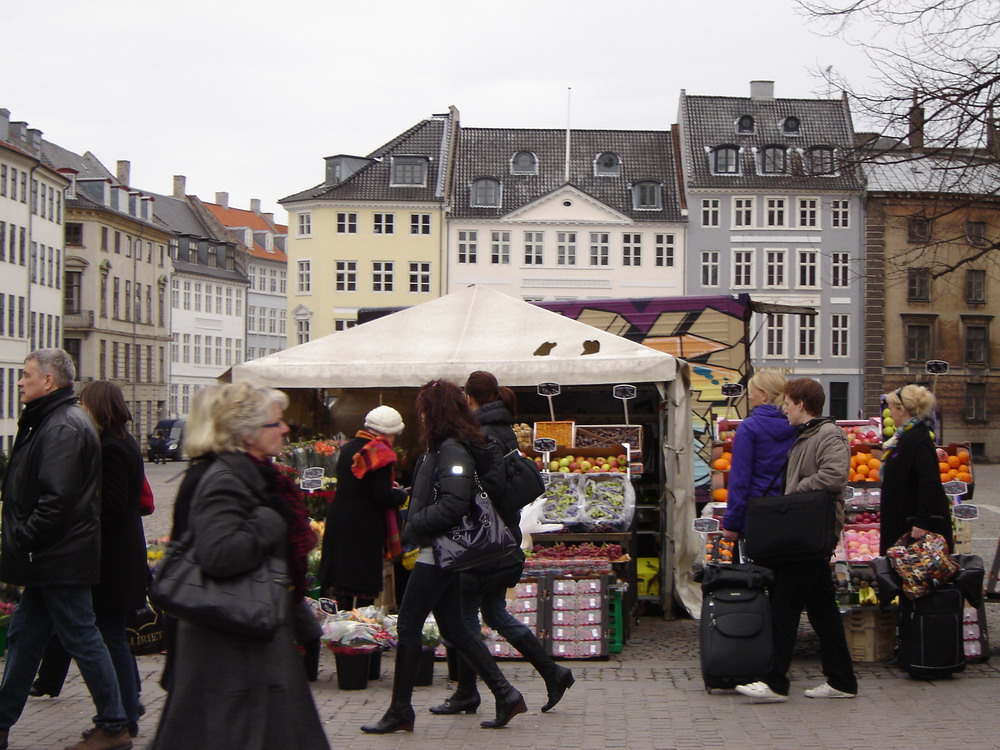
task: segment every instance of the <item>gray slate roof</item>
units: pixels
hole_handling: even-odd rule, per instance
[[[869,192],[944,193],[983,196],[996,196],[1000,190],[1000,165],[958,157],[899,153],[892,155],[880,156],[865,162],[863,168],[867,178]]]
[[[313,188],[282,198],[279,203],[316,199],[372,201],[399,201],[430,202],[441,201],[443,197],[436,193],[442,164],[442,139],[446,136],[447,119],[435,118],[423,120],[368,155],[372,162],[335,186],[320,184]],[[390,187],[391,158],[393,156],[424,156],[429,158],[428,174],[425,187]]]
[[[565,184],[566,130],[487,128],[461,128],[451,218],[499,218],[550,193]],[[569,183],[610,207],[638,221],[682,221],[671,137],[668,131],[596,130],[571,130]],[[663,210],[634,210],[630,186],[647,179],[663,183]],[[470,205],[470,184],[483,176],[501,181],[501,206],[494,208],[474,207]],[[511,174],[511,159],[519,151],[531,151],[537,158],[538,170],[536,175]],[[604,152],[613,152],[621,159],[618,176],[594,176],[595,159]]]
[[[145,192],[154,198],[153,207],[154,215],[168,227],[172,232],[203,238],[232,242],[223,238],[215,237],[210,230],[198,218],[196,214],[187,201],[146,191]]]
[[[49,141],[42,139],[41,158],[54,169],[69,168],[76,170],[79,178],[99,178],[111,180],[114,184],[118,184],[116,177],[108,170],[98,158],[88,151],[82,156]]]
[[[788,189],[861,190],[862,182],[855,169],[844,168],[835,176],[814,176],[802,173],[798,156],[793,150],[789,152],[788,163],[794,173],[786,175],[758,175],[752,147],[778,146],[806,150],[815,146],[837,147],[839,153],[854,146],[854,134],[848,106],[844,100],[796,99],[753,99],[746,97],[691,96],[681,95],[681,126],[684,132],[684,155],[685,179],[691,188],[728,188],[738,190],[779,188]],[[712,173],[709,156],[705,149],[728,144],[740,147],[740,175],[716,175]],[[751,134],[738,134],[736,124],[742,115],[751,115],[755,121],[755,131]],[[790,136],[783,133],[783,122],[792,115],[800,120],[799,136]]]

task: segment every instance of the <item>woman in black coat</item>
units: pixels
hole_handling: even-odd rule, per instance
[[[97,624],[113,662],[131,737],[138,733],[139,675],[126,630],[127,617],[130,612],[145,607],[149,574],[140,505],[144,476],[144,468],[141,449],[125,428],[132,418],[120,387],[109,381],[95,381],[85,385],[80,394],[80,403],[94,421],[100,434],[102,457],[100,582],[92,588],[93,604]],[[68,670],[70,657],[54,637],[47,649],[31,694],[36,695],[58,695]]]
[[[363,429],[340,449],[337,462],[337,487],[333,500],[328,504],[319,574],[321,584],[337,602],[339,609],[351,609],[372,604],[383,588],[383,562],[387,548],[393,551],[390,536],[395,536],[395,545],[399,546],[396,510],[406,501],[406,492],[395,484],[393,471],[396,455],[392,446],[405,426],[398,411],[388,406],[379,406],[367,413]]]
[[[945,536],[950,549],[952,545],[952,530],[950,502],[943,490],[934,440],[931,435],[934,395],[922,386],[910,384],[885,395],[887,406],[895,423],[895,433],[883,446],[883,461],[880,471],[882,480],[880,516],[880,555],[884,556],[889,547],[895,545],[898,539],[907,533],[915,540],[921,538],[929,531]]]

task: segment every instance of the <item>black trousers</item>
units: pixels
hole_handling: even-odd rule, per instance
[[[774,571],[774,582],[770,590],[772,607],[774,645],[772,671],[765,681],[775,693],[787,695],[790,687],[788,675],[802,611],[806,611],[810,623],[819,638],[822,670],[832,688],[850,693],[857,693],[857,681],[847,643],[828,560],[774,563],[759,562]]]

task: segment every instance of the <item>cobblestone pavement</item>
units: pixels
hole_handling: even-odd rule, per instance
[[[501,730],[484,730],[478,726],[490,702],[485,700],[478,716],[435,717],[425,710],[450,692],[444,662],[436,663],[434,685],[415,689],[416,731],[381,737],[361,735],[359,725],[377,719],[390,703],[392,660],[384,660],[382,678],[360,691],[338,690],[331,653],[324,653],[320,680],[312,688],[332,748],[378,750],[401,748],[541,748],[568,747],[596,750],[611,747],[645,750],[752,748],[857,750],[923,747],[1000,748],[1000,637],[993,642],[990,662],[969,665],[964,673],[943,681],[912,681],[890,664],[857,664],[861,692],[856,700],[809,700],[801,691],[822,682],[815,637],[804,621],[793,667],[791,699],[786,704],[754,705],[735,693],[705,693],[698,665],[697,622],[687,619],[666,620],[648,615],[639,619],[624,650],[605,661],[563,662],[573,668],[578,681],[555,710],[545,715],[538,710],[545,698],[544,685],[529,666],[516,660],[502,663],[505,673],[526,696],[530,711]],[[93,707],[75,666],[59,698],[32,698],[10,737],[12,750],[64,747],[89,725]],[[1000,466],[979,468],[976,499],[984,514],[975,524],[975,550],[990,566],[1000,531]],[[166,695],[157,686],[162,656],[139,657],[147,710],[134,746],[139,750],[149,745]],[[163,535],[169,525],[169,504],[178,482],[165,482],[180,471],[182,465],[147,466],[159,509],[147,522],[148,537]],[[986,604],[991,631],[1000,635],[1000,603]]]

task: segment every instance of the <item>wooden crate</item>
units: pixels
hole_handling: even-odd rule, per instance
[[[963,520],[955,520],[953,531],[953,552],[957,554],[973,554],[973,528],[971,523]]]
[[[886,610],[873,606],[852,608],[844,613],[842,617],[849,650],[854,661],[859,662],[879,662],[888,660],[893,656],[898,615],[896,608]]]

